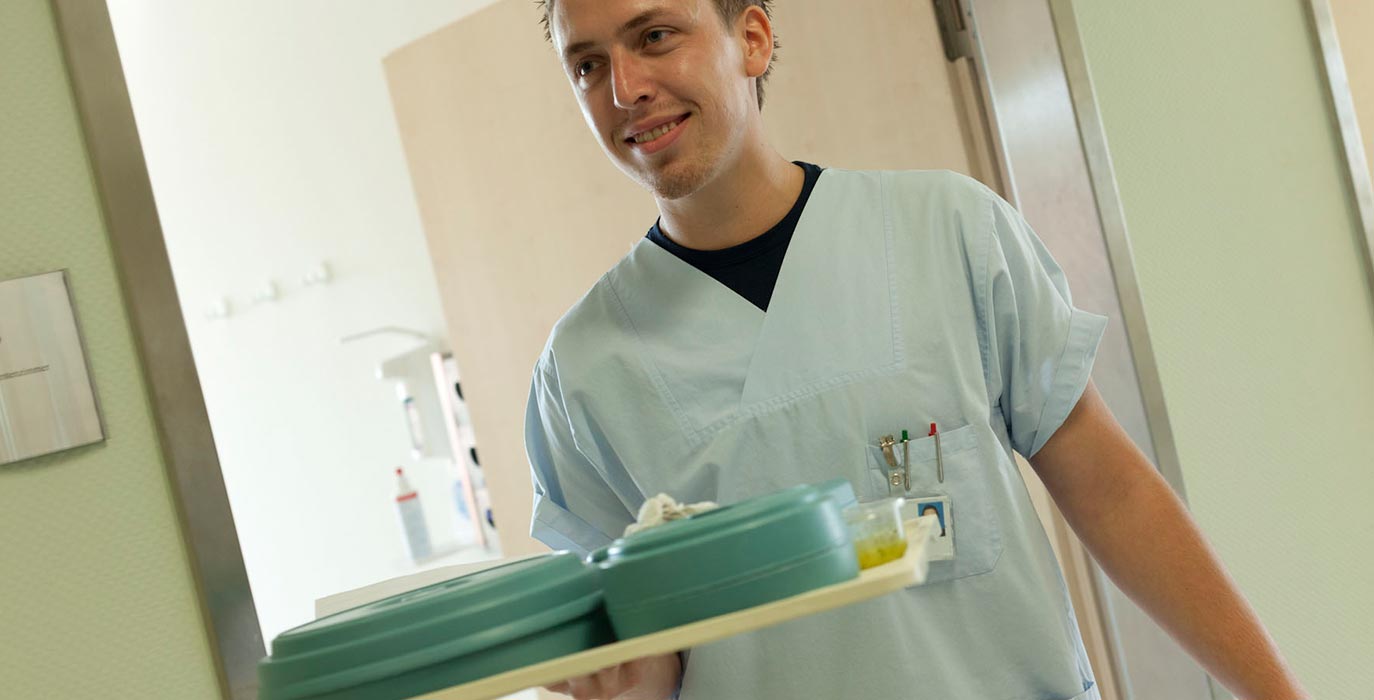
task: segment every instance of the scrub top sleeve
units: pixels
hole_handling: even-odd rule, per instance
[[[983,187],[985,207],[990,221],[982,233],[981,269],[975,273],[986,378],[991,400],[1001,408],[1014,449],[1028,459],[1040,450],[1067,417],[1085,391],[1107,318],[1074,308],[1063,271],[1018,211],[994,192]]]
[[[634,518],[612,491],[591,461],[577,448],[556,375],[541,362],[534,375],[526,413],[525,432],[526,451],[531,466],[534,495],[534,505],[530,535],[556,550],[571,550],[583,555],[611,543]]]

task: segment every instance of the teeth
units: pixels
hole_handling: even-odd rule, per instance
[[[675,121],[644,133],[638,135],[634,137],[635,143],[640,144],[646,143],[657,139],[666,134],[678,125],[681,121]]]

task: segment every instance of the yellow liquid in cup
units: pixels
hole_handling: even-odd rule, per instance
[[[863,539],[854,544],[861,569],[867,569],[899,559],[905,555],[908,546],[907,539],[888,533],[877,536]]]

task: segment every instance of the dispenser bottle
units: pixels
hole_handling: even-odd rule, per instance
[[[403,469],[399,467],[395,470],[397,478],[396,508],[411,559],[416,561],[432,556],[432,548],[422,506],[417,491],[413,488],[404,474]]]

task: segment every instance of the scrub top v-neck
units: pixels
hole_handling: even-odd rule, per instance
[[[795,164],[803,169],[804,179],[801,192],[784,218],[764,233],[746,242],[726,249],[706,251],[688,248],[677,243],[663,233],[657,221],[650,229],[646,238],[721,283],[766,312],[791,239],[816,183],[824,168],[796,160]]]

